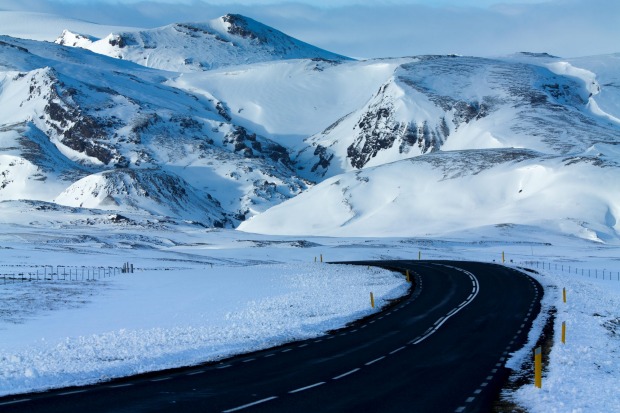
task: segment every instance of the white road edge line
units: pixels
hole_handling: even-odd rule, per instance
[[[389,353],[391,355],[396,353],[397,352],[402,350],[406,348],[407,347],[404,346],[400,347],[394,350]]]
[[[59,392],[58,396],[65,396],[75,394],[84,393],[88,391],[89,390],[74,390],[76,391],[71,391],[60,393]]]
[[[367,366],[371,365],[385,358],[385,356],[380,356],[382,357],[377,358],[366,363],[364,364]]]
[[[263,399],[237,407],[231,409],[225,410],[221,413],[229,413],[241,410],[249,407],[269,401],[277,398],[277,396],[274,396]]]
[[[169,380],[173,377],[163,377],[165,378],[152,379],[149,381],[153,382],[157,382]]]
[[[31,400],[32,399],[22,399],[18,400],[12,401],[0,403],[0,406],[6,405],[10,405],[20,403],[27,402]]]
[[[350,371],[335,377],[333,377],[333,380],[337,380],[347,376],[356,372],[360,370],[360,368],[356,368]]]
[[[288,392],[290,394],[292,394],[310,389],[325,384],[325,382],[320,382],[307,386],[293,390]]]
[[[473,301],[480,291],[479,282],[475,276],[470,272],[459,268],[446,265],[443,266],[457,270],[469,275],[469,276],[475,284],[474,291],[470,295],[465,302],[461,303],[457,308],[451,311],[452,314],[446,315],[441,322],[437,323],[435,327],[428,330],[423,337],[411,343],[415,345],[423,341],[438,330],[445,322],[464,308]]]
[[[114,385],[107,386],[110,388],[117,388],[128,387],[133,386],[133,383],[128,383],[124,384]]]

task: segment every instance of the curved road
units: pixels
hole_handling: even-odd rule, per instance
[[[540,310],[541,286],[527,275],[500,265],[468,262],[383,261],[358,263],[365,265],[377,265],[401,271],[410,270],[415,286],[411,294],[386,310],[326,336],[232,358],[218,363],[139,376],[93,386],[65,389],[37,394],[21,395],[0,399],[0,412],[193,412],[348,412],[488,412],[509,374],[504,364],[509,354],[524,345],[532,321]]]

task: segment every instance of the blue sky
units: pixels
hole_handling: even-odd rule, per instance
[[[243,14],[307,42],[335,52],[355,57],[381,57],[451,53],[482,56],[505,55],[520,51],[546,52],[565,57],[571,57],[620,52],[620,0],[353,0],[298,0],[292,1],[268,0],[1,0],[0,9],[38,11],[105,24],[145,27],[156,27],[175,22],[202,21],[213,19],[227,13]]]

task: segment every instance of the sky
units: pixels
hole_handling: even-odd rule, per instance
[[[273,27],[299,39],[334,52],[357,58],[394,57],[427,54],[453,54],[484,56],[506,55],[521,51],[544,52],[563,57],[576,57],[620,52],[620,1],[614,0],[309,0],[284,1],[280,0],[16,0],[0,0],[0,10],[23,10],[57,14],[67,17],[110,25],[152,28],[176,22],[193,22],[210,20],[228,13],[239,13]]]

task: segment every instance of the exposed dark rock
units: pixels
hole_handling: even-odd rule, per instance
[[[247,39],[256,40],[260,43],[267,43],[267,39],[261,36],[254,32],[248,27],[248,23],[245,17],[240,15],[234,14],[228,14],[222,17],[223,21],[230,24],[228,31],[231,34],[242,37]]]
[[[249,134],[245,128],[238,126],[231,133],[227,134],[223,142],[225,145],[232,145],[235,152],[240,153],[245,157],[250,158],[257,157],[265,159],[269,159],[275,162],[280,163],[288,168],[292,167],[290,156],[286,148],[272,141],[260,138],[255,134]]]
[[[123,36],[119,35],[114,35],[116,36],[112,36],[109,40],[109,44],[114,47],[123,48],[127,46],[127,42],[125,38]]]
[[[327,153],[327,148],[326,148],[318,144],[314,152],[314,155],[320,157],[316,164],[313,165],[311,169],[312,172],[316,172],[320,168],[326,171],[330,167],[331,161],[334,157],[334,153]]]

